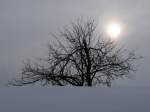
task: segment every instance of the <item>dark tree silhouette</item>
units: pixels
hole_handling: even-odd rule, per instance
[[[38,82],[42,82],[42,85],[54,85],[63,86],[67,85],[80,86],[92,86],[100,84],[111,86],[111,83],[114,79],[129,76],[130,72],[134,71],[135,66],[133,61],[138,59],[134,52],[127,52],[122,48],[117,48],[117,43],[111,40],[112,39],[104,38],[101,36],[96,35],[96,26],[93,20],[91,20],[84,22],[79,20],[78,22],[71,24],[71,27],[66,27],[61,31],[59,36],[55,35],[51,35],[58,40],[54,43],[49,44],[49,51],[48,58],[40,60],[46,64],[36,63],[26,63],[22,70],[21,78],[13,80],[11,84],[15,86],[22,86],[28,84],[32,84]],[[63,38],[63,41],[58,39]]]

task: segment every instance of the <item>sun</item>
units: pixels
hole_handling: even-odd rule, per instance
[[[113,23],[108,24],[106,28],[106,32],[109,37],[113,39],[117,39],[121,33],[121,25],[120,24],[116,22],[111,22]]]

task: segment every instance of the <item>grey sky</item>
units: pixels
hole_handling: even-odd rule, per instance
[[[138,49],[138,53],[144,56],[144,61],[140,62],[141,66],[140,65],[139,70],[135,75],[134,80],[125,80],[117,81],[113,84],[119,85],[138,86],[150,86],[150,73],[149,69],[150,57],[149,49],[150,39],[149,37],[150,33],[150,10],[149,6],[150,2],[149,0],[81,0],[21,0],[0,0],[0,84],[2,84],[13,77],[15,77],[15,75],[20,69],[21,64],[22,66],[22,61],[28,58],[32,59],[36,57],[39,57],[46,54],[47,46],[46,48],[47,42],[51,40],[49,33],[52,32],[56,33],[58,29],[82,16],[86,18],[87,17],[92,17],[101,22],[102,23],[112,17],[116,18],[124,24],[125,24],[126,28],[125,34],[120,41],[121,43],[125,44],[128,48],[133,49]]]
[[[49,112],[60,112],[100,112],[98,111],[107,112],[149,112],[150,108],[149,106],[150,102],[150,93],[149,89],[150,83],[150,54],[149,50],[150,42],[150,0],[0,0],[0,111],[5,112]],[[130,50],[137,49],[137,53],[144,56],[144,60],[139,62],[140,67],[137,73],[133,74],[134,78],[133,80],[116,80],[112,85],[116,87],[108,88],[95,87],[93,88],[67,88],[69,87],[62,88],[48,87],[36,89],[32,86],[19,88],[20,87],[14,88],[9,88],[2,87],[7,81],[16,76],[20,69],[22,64],[22,61],[28,59],[33,59],[37,57],[42,57],[46,55],[47,51],[47,43],[52,40],[49,33],[51,32],[55,33],[65,25],[66,25],[82,16],[85,18],[91,17],[95,18],[97,22],[103,24],[113,18],[117,19],[123,23],[125,27],[124,33],[122,37],[118,42],[124,45]]]

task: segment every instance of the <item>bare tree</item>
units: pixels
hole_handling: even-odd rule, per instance
[[[70,27],[66,27],[61,31],[59,36],[55,35],[51,35],[58,40],[54,43],[49,44],[49,53],[47,59],[43,59],[40,61],[44,61],[45,64],[37,63],[36,64],[26,63],[22,70],[21,78],[12,81],[11,85],[18,86],[22,86],[28,84],[32,84],[38,82],[42,82],[42,85],[54,85],[63,86],[67,85],[80,86],[94,86],[100,84],[111,86],[111,83],[114,79],[129,76],[130,72],[134,71],[134,61],[138,59],[138,57],[136,57],[134,52],[127,53],[123,48],[118,48],[116,43],[110,39],[105,38],[96,35],[96,26],[93,20],[91,20],[84,22],[79,20],[77,23],[72,23]],[[64,42],[59,40],[60,37],[63,38]]]

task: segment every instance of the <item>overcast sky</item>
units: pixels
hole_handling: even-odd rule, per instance
[[[5,83],[10,79],[14,77],[19,71],[21,67],[23,60],[36,58],[46,54],[47,48],[47,43],[52,40],[49,34],[51,32],[55,33],[65,25],[66,25],[80,17],[86,17],[84,18],[93,17],[100,24],[105,24],[113,18],[117,19],[119,21],[124,24],[125,28],[124,34],[121,38],[119,42],[122,43],[130,49],[137,49],[137,52],[144,57],[143,61],[139,63],[140,66],[138,72],[134,74],[134,80],[123,80],[114,82],[114,85],[140,86],[150,86],[150,69],[149,71],[150,55],[149,49],[150,43],[150,37],[149,39],[150,31],[150,6],[149,8],[150,0],[0,0],[0,83],[1,85]]]
[[[106,112],[149,112],[150,108],[149,106],[150,102],[150,93],[149,89],[150,85],[150,54],[149,50],[150,42],[150,0],[0,0],[0,111],[5,112],[49,112],[47,111],[54,112],[81,112],[100,112],[98,111]],[[113,83],[114,88],[47,88],[33,89],[33,87],[13,88],[7,88],[3,86],[7,81],[16,76],[20,71],[21,66],[23,61],[27,59],[32,59],[45,56],[47,52],[47,45],[52,39],[50,35],[51,32],[55,33],[64,26],[75,20],[81,16],[85,18],[93,17],[95,19],[99,26],[103,26],[113,19],[114,19],[122,23],[124,27],[123,33],[118,43],[126,46],[129,50],[136,49],[138,54],[143,56],[145,58],[138,63],[139,69],[133,76],[135,77],[131,80],[118,80]],[[121,86],[122,90],[121,88],[117,86]]]

